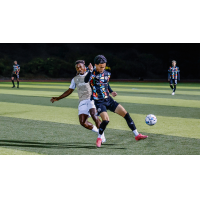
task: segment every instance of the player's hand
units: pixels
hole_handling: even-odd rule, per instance
[[[168,81],[170,81],[169,78]]]
[[[93,71],[93,67],[91,63],[88,65],[88,68],[91,70],[89,71]]]
[[[117,93],[116,92],[112,92],[111,94],[113,97],[117,96]]]
[[[60,100],[56,97],[52,97],[50,101],[53,103],[55,103],[53,102]]]

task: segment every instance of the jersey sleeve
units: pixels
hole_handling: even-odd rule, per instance
[[[76,85],[74,81],[74,77],[72,80],[69,88],[71,89],[75,89],[76,87]]]
[[[92,72],[90,70],[85,77],[84,82],[86,83],[90,82],[92,74]]]

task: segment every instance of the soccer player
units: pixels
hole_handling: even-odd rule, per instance
[[[173,90],[172,95],[175,95],[176,88],[177,82],[178,79],[180,82],[180,72],[179,67],[176,66],[176,62],[174,59],[172,62],[172,68],[171,65],[168,71],[168,81],[170,81],[170,86],[172,90]],[[174,88],[173,86],[174,84]]]
[[[13,87],[12,88],[16,87],[15,86],[14,81],[15,76],[17,80],[17,88],[19,88],[19,77],[20,67],[17,63],[17,61],[14,61],[13,70],[12,74],[11,75],[11,80],[13,84]]]
[[[98,113],[102,119],[102,123],[100,125],[98,137],[96,142],[96,146],[100,148],[102,141],[101,136],[106,128],[109,122],[109,117],[107,111],[107,109],[122,116],[126,121],[129,127],[133,132],[136,140],[144,139],[148,137],[148,136],[140,134],[139,134],[133,121],[129,114],[120,104],[113,100],[109,93],[114,97],[118,94],[117,93],[112,91],[109,87],[109,81],[111,74],[111,73],[106,71],[105,69],[107,61],[107,60],[103,55],[99,55],[95,57],[94,61],[96,69],[93,69],[93,67],[91,63],[88,67],[90,70],[87,75],[86,74],[85,81],[87,84],[89,81],[92,88],[92,99],[94,100],[96,108],[98,112]]]
[[[75,89],[77,87],[78,94],[79,98],[79,104],[78,108],[79,114],[78,112],[79,117],[79,121],[81,125],[87,129],[91,130],[94,132],[99,133],[98,129],[101,123],[101,121],[96,114],[96,108],[93,100],[90,100],[91,98],[92,91],[90,86],[89,83],[84,83],[84,79],[87,73],[86,71],[85,62],[84,60],[77,60],[75,63],[75,67],[77,72],[76,76],[72,79],[71,84],[68,90],[64,92],[61,96],[57,97],[52,97],[50,101],[53,103],[70,95]],[[96,126],[89,122],[87,117],[91,116],[94,121],[96,125]],[[103,144],[106,140],[104,133],[103,132],[101,139]]]

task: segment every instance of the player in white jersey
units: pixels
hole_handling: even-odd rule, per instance
[[[51,102],[53,103],[68,96],[77,88],[79,99],[78,113],[79,117],[79,121],[82,126],[97,133],[97,135],[99,131],[98,129],[101,123],[101,121],[96,114],[96,108],[93,100],[90,100],[92,92],[91,88],[89,84],[84,82],[84,79],[87,73],[86,71],[85,62],[84,60],[78,60],[75,62],[75,66],[77,73],[77,75],[72,79],[71,84],[68,90],[64,92],[61,96],[57,97],[53,97],[51,98]],[[90,115],[94,121],[96,125],[96,126],[89,122],[88,119]],[[106,140],[104,134],[102,136],[102,142],[103,144]]]

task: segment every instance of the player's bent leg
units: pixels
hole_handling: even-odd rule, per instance
[[[116,113],[122,116],[126,120],[127,124],[129,127],[133,132],[135,136],[135,139],[138,140],[147,138],[148,136],[140,134],[139,134],[133,121],[128,112],[119,104],[116,109],[115,112]]]
[[[101,120],[99,118],[96,114],[96,108],[91,108],[89,111],[92,118],[96,125],[96,128],[94,125],[93,129],[97,128],[95,129],[98,131],[94,131],[98,133],[99,133],[99,129],[101,122]],[[104,131],[102,135],[101,134],[102,143],[105,143],[106,141],[106,137],[105,139]]]
[[[126,117],[124,116],[128,113],[127,112],[124,108],[124,107],[119,104],[115,110],[114,112],[118,114],[123,117]]]
[[[12,88],[16,87],[15,86],[14,81],[14,77],[11,77],[11,79],[13,86]]]
[[[107,113],[108,112],[103,112],[101,113],[100,114],[100,115],[102,119],[102,123],[100,124],[98,137],[96,142],[96,146],[99,147],[101,147],[102,139],[102,135],[104,131],[105,130],[107,125],[108,125],[109,121],[109,117]]]
[[[172,84],[170,84],[170,88],[173,90],[174,89]]]
[[[92,118],[95,123],[97,128],[99,128],[101,123],[101,121],[97,115],[96,114],[96,108],[91,108],[89,111]]]
[[[87,129],[92,130],[93,128],[93,124],[88,121],[87,120],[89,116],[85,114],[80,114],[79,117],[79,121],[81,125]]]

